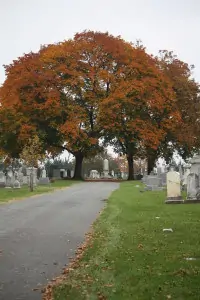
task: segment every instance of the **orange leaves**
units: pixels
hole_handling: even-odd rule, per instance
[[[7,78],[0,92],[0,100],[5,110],[11,110],[3,121],[4,128],[10,123],[9,114],[16,117],[12,129],[18,133],[20,141],[38,133],[48,149],[53,148],[57,145],[60,150],[65,142],[70,152],[81,151],[85,153],[91,153],[98,148],[99,139],[103,136],[109,139],[116,139],[128,149],[133,146],[137,148],[141,145],[155,149],[161,140],[165,138],[167,132],[175,132],[175,127],[184,120],[177,107],[176,96],[184,80],[188,73],[187,66],[176,60],[167,73],[165,61],[160,61],[147,54],[143,47],[125,42],[121,37],[115,37],[106,33],[87,31],[75,35],[74,39],[55,44],[42,47],[38,53],[30,53],[22,57],[5,67]],[[183,71],[182,81],[176,81],[176,92],[173,88],[174,86],[168,73],[173,74],[174,81]],[[185,87],[184,97],[189,94]]]
[[[136,48],[133,47],[129,53],[130,56],[129,63],[124,65],[120,69],[121,76],[116,76],[114,85],[111,81],[111,92],[106,99],[101,102],[99,114],[99,120],[111,140],[116,136],[120,144],[123,144],[123,151],[135,151],[134,148],[137,149],[137,145],[141,144],[146,147],[156,149],[161,141],[165,138],[166,130],[172,128],[176,121],[170,123],[169,119],[177,117],[175,113],[176,109],[172,87],[169,81],[158,68],[156,64],[156,60],[147,54],[144,49]]]
[[[18,137],[20,141],[25,141],[35,134],[36,134],[36,128],[34,126],[27,124],[23,124],[20,128],[19,136]]]

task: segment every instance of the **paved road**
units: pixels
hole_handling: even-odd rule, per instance
[[[105,204],[102,200],[108,197],[112,191],[118,188],[118,183],[90,183],[88,182],[75,185],[67,189],[57,191],[51,194],[42,195],[13,203],[0,205],[0,249],[2,252],[0,254],[0,300],[35,300],[41,299],[41,294],[37,291],[33,291],[34,288],[41,287],[40,285],[46,285],[48,281],[61,273],[64,266],[74,254],[77,247],[84,239],[84,234],[89,230],[90,224],[94,221],[98,214]]]

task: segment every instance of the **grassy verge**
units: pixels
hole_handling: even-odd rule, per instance
[[[75,183],[78,183],[78,181],[68,180],[70,181],[64,180],[58,180],[49,185],[37,186],[34,190],[33,192],[30,192],[28,186],[22,186],[22,188],[20,189],[12,189],[0,188],[0,204],[6,202],[32,196],[35,195],[41,194],[54,191],[56,189],[58,189],[70,186]]]
[[[200,228],[200,205],[196,204],[186,205],[164,205],[165,192],[147,192],[141,193],[139,188],[135,187],[136,183],[122,183],[120,189],[113,193],[106,208],[94,225],[94,237],[92,247],[88,247],[80,261],[79,268],[71,269],[65,282],[53,289],[54,300],[74,299],[79,300],[85,299],[94,300],[98,299],[121,300],[127,300],[174,299],[179,300],[200,299],[200,240],[199,236]],[[173,228],[173,233],[164,233],[163,228]],[[186,257],[194,257],[198,260],[186,261]]]

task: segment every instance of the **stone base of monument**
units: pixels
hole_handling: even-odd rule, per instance
[[[164,189],[161,187],[150,185],[146,185],[144,189],[144,190],[149,191],[161,191]]]
[[[181,196],[177,197],[169,197],[165,200],[165,204],[183,204],[184,202],[184,201]]]
[[[42,178],[39,178],[39,180],[38,184],[41,185],[46,185],[50,184],[50,181],[48,177],[43,177],[45,178],[40,177]]]
[[[195,204],[196,202],[196,204],[200,203],[200,199],[187,199],[183,202],[186,204]]]
[[[20,183],[18,180],[15,180],[13,186],[14,189],[20,189],[21,188]]]

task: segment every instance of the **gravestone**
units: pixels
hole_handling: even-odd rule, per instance
[[[46,178],[46,170],[44,169],[42,169],[41,176],[41,178]]]
[[[184,167],[184,171],[182,184],[184,189],[186,190],[187,186],[187,178],[190,173],[190,168],[192,167],[188,164],[187,163]]]
[[[178,172],[174,171],[169,171],[167,174],[167,198],[165,202],[167,204],[179,204],[183,203],[183,200],[181,194],[181,190],[180,175]]]
[[[44,168],[41,173],[41,177],[39,179],[38,184],[41,185],[46,185],[50,184],[50,181],[48,177],[46,177],[47,173],[46,175],[46,171]]]
[[[50,181],[48,177],[40,177],[38,183],[40,185],[46,185],[50,184]]]
[[[23,176],[23,183],[21,184],[26,185],[28,184],[28,176]]]
[[[187,178],[187,200],[185,201],[195,201],[197,200],[197,196],[199,185],[199,176],[195,173],[190,173]]]
[[[14,178],[12,170],[8,170],[6,176],[6,188],[10,188],[13,187]]]
[[[13,184],[13,188],[16,189],[20,189],[21,187],[20,183],[18,179],[15,179]]]
[[[27,177],[28,180],[27,181],[28,185],[30,185],[30,178],[32,172],[33,175],[33,186],[36,186],[37,184],[37,168],[34,168],[30,167],[26,169]]]
[[[109,178],[110,177],[109,174],[109,163],[108,159],[104,159],[103,162],[103,178]]]
[[[162,184],[162,186],[166,186],[167,184],[167,173],[161,173],[160,176]]]
[[[145,170],[143,177],[142,176],[142,181],[145,185],[147,182],[148,175],[146,171]]]
[[[190,172],[193,173],[197,174],[197,176],[199,171],[200,165],[200,155],[196,155],[191,159],[190,164],[191,162],[191,167]]]
[[[18,179],[20,183],[21,186],[23,183],[23,175],[24,177],[22,170],[22,168],[20,168],[18,172]]]
[[[183,181],[183,168],[181,164],[179,164],[179,169],[180,179],[182,183]]]
[[[162,179],[160,178],[156,175],[148,175],[146,179],[146,185],[145,190],[156,191],[161,191],[162,189]]]
[[[157,170],[157,176],[160,177],[161,177],[162,170],[161,167],[158,167]]]
[[[73,178],[74,174],[74,170],[71,170],[71,178]]]
[[[89,178],[94,179],[98,179],[100,176],[97,170],[92,170],[91,169]]]
[[[0,171],[0,188],[4,188],[6,185],[6,179],[5,175],[3,171]]]

